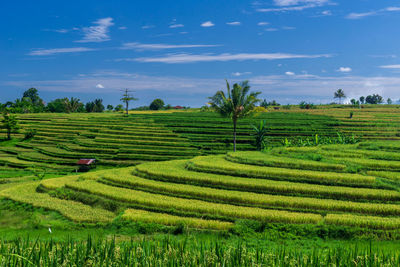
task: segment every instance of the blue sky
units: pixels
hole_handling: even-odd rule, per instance
[[[2,1],[0,8],[0,103],[22,96],[22,91],[35,86],[46,101],[56,98],[74,96],[86,101],[102,97],[105,103],[118,104],[122,89],[129,88],[140,99],[134,105],[147,105],[155,98],[161,98],[168,104],[201,107],[216,90],[225,89],[224,79],[234,82],[248,79],[253,89],[262,92],[262,98],[283,103],[298,103],[303,100],[318,103],[330,103],[335,89],[342,88],[349,98],[375,93],[397,100],[400,96],[400,5],[397,1],[356,0],[350,1],[321,0],[209,1],[166,0],[162,1],[106,1],[102,0],[68,1]]]

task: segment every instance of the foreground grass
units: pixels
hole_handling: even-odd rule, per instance
[[[62,242],[30,240],[16,240],[12,242],[0,242],[0,265],[5,266],[95,266],[397,266],[400,260],[399,245],[389,243],[384,247],[374,243],[358,243],[340,242],[336,243],[322,242],[295,242],[284,244],[258,242],[256,245],[251,242],[237,240],[227,240],[205,239],[201,236],[198,240],[192,236],[181,236],[177,237],[165,236],[133,239],[129,241],[119,242],[114,239],[108,240],[94,239],[89,236],[86,240],[82,241],[69,240]]]

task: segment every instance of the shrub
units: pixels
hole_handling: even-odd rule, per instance
[[[36,129],[28,129],[24,134],[24,140],[28,140],[31,139],[36,135],[37,131]]]

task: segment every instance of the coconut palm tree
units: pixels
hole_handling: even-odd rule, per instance
[[[334,98],[337,99],[335,98],[339,98],[339,104],[341,104],[341,99],[346,97],[346,96],[343,90],[342,89],[338,89],[334,94]]]
[[[254,108],[256,103],[260,101],[257,97],[261,92],[250,92],[250,87],[247,80],[240,83],[234,83],[232,90],[227,80],[226,79],[227,93],[226,95],[222,90],[218,91],[215,95],[209,98],[211,107],[222,116],[231,118],[233,125],[233,137],[234,151],[236,151],[236,139],[237,123],[238,119],[248,116]]]

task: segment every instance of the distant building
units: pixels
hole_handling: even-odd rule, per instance
[[[87,171],[93,168],[96,168],[96,159],[79,159],[77,163],[78,167],[78,171],[82,172]]]
[[[184,109],[184,107],[177,105],[179,106],[174,106],[173,109]]]

